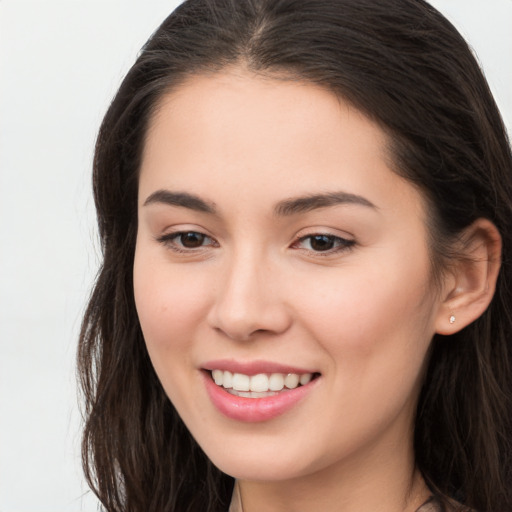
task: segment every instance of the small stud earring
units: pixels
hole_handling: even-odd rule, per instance
[[[453,315],[451,315],[449,320],[450,324],[453,324],[455,321],[455,316]]]

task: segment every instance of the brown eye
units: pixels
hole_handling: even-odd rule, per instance
[[[201,233],[195,232],[186,232],[178,234],[177,238],[179,242],[183,247],[192,249],[201,247],[204,243],[207,237]]]
[[[346,239],[333,235],[320,233],[306,236],[299,239],[297,243],[293,246],[317,253],[326,253],[331,254],[341,252],[350,248],[355,245],[355,240]]]
[[[333,248],[335,243],[335,237],[326,235],[315,235],[310,237],[310,246],[312,250],[317,251],[325,251],[329,250]]]
[[[167,234],[160,237],[157,240],[166,247],[176,252],[193,252],[198,249],[202,249],[210,247],[217,247],[218,245],[214,239],[200,232],[190,231],[181,231],[178,232]]]

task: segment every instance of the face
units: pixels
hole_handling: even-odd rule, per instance
[[[140,176],[138,215],[139,221],[134,270],[135,300],[148,351],[161,383],[189,430],[213,462],[223,471],[240,479],[281,480],[342,468],[372,456],[394,457],[398,446],[410,446],[412,423],[426,356],[439,306],[432,283],[423,201],[419,192],[390,169],[386,135],[376,124],[330,93],[311,84],[270,80],[235,71],[193,78],[163,99],[148,132]]]

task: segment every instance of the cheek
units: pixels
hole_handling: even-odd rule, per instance
[[[184,273],[180,268],[179,272],[163,258],[156,256],[142,248],[136,250],[134,266],[134,292],[137,311],[147,350],[155,371],[167,395],[179,411],[187,411],[190,403],[195,402],[189,383],[197,379],[195,367],[192,360],[191,341],[197,337],[197,332],[206,314],[205,303],[205,294],[200,292],[205,288],[204,275],[200,280],[197,272]]]
[[[322,293],[305,293],[296,297],[303,305],[299,313],[305,327],[328,359],[326,370],[326,394],[337,406],[329,410],[325,436],[335,440],[340,450],[351,450],[351,443],[358,445],[354,440],[368,439],[385,429],[391,420],[398,417],[412,417],[422,378],[425,359],[433,332],[433,304],[424,267],[419,268],[413,265],[408,269],[404,267],[394,276],[381,273],[382,269],[366,266],[364,271],[342,272],[336,284],[325,282]],[[345,432],[341,438],[339,432]]]
[[[168,352],[179,353],[191,338],[192,330],[196,329],[206,314],[206,302],[204,277],[194,272],[185,273],[157,257],[153,257],[143,249],[136,251],[134,266],[134,292],[137,311],[146,343],[152,359]]]
[[[429,286],[428,262],[413,261],[409,264],[393,265],[366,265],[349,269],[340,269],[339,276],[326,275],[325,282],[316,279],[317,293],[298,292],[297,301],[302,304],[299,315],[312,335],[329,355],[336,370],[355,379],[371,373],[385,377],[384,373],[390,374],[395,371],[410,372],[419,371],[430,341],[434,333],[434,296]]]

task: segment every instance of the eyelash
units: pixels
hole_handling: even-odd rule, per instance
[[[355,244],[355,240],[347,239],[327,233],[314,233],[298,238],[291,246],[314,253],[319,256],[328,256],[351,250]],[[309,244],[311,247],[311,241],[316,238],[321,238],[328,241],[326,242],[334,245],[335,246],[323,251],[316,251],[313,249],[303,248],[297,247],[304,242],[309,240]]]
[[[183,244],[179,245],[175,241],[186,235],[194,235],[198,237],[202,238],[202,240],[209,240],[213,243],[208,244],[215,247],[219,245],[210,237],[202,233],[197,231],[190,230],[188,231],[180,231],[163,235],[156,240],[172,250],[178,253],[190,253],[202,248],[206,246],[202,245],[196,247],[190,248],[186,248]]]
[[[299,250],[311,252],[319,256],[327,256],[351,250],[355,244],[355,240],[347,239],[326,233],[315,233],[297,238],[290,246]],[[163,235],[156,240],[175,252],[189,254],[208,246],[218,247],[218,243],[215,240],[201,232],[191,230],[189,231],[180,231]],[[307,240],[311,241],[316,238],[319,239],[321,238],[329,244],[334,244],[334,246],[323,251],[298,247]],[[201,239],[201,246],[193,247],[186,248],[183,244],[183,238],[186,235],[193,235]],[[209,240],[210,244],[204,245],[202,244],[205,240]],[[181,244],[176,243],[178,239],[181,239]]]

